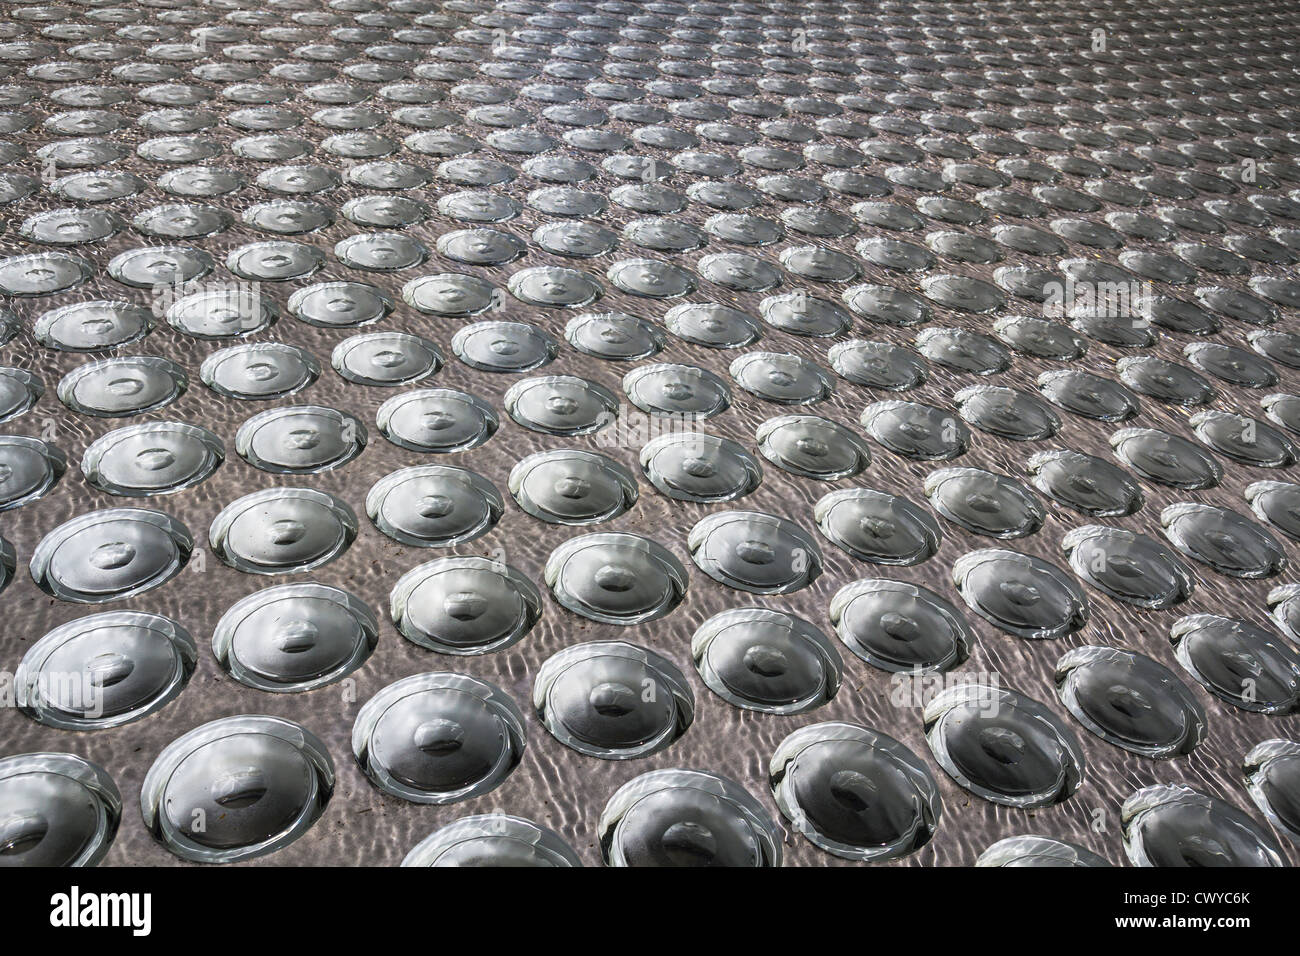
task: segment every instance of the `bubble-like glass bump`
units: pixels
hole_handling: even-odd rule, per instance
[[[766,298],[760,304],[760,311],[764,321],[775,328],[797,335],[822,338],[827,338],[842,334],[851,328],[853,318],[844,308],[832,302],[800,291]]]
[[[907,582],[882,579],[865,579],[848,584],[833,596],[829,609],[829,619],[838,636],[854,654],[874,667],[892,673],[946,672],[966,661],[975,642],[975,635],[959,610],[933,590]]]
[[[876,388],[899,392],[906,391],[925,383],[929,377],[924,365],[914,351],[885,342],[855,339],[836,343],[828,350],[827,359],[834,372],[851,383],[871,388]]]
[[[1149,324],[1135,324],[1134,320],[1111,315],[1107,312],[1089,311],[1087,306],[1075,306],[1070,312],[1070,327],[1097,341],[1105,343],[1118,349],[1151,349],[1161,337]]]
[[[1011,367],[1012,355],[1009,349],[990,336],[960,328],[945,328],[930,326],[918,332],[915,341],[915,346],[918,353],[928,360],[951,370],[985,376],[1003,372]]]
[[[1091,525],[1069,531],[1061,541],[1072,569],[1080,578],[1118,601],[1145,609],[1166,609],[1184,601],[1194,592],[1195,580],[1189,568],[1167,548],[1149,536],[1121,528]]]
[[[871,457],[868,444],[848,429],[830,420],[814,416],[792,415],[768,419],[757,429],[756,440],[764,457],[784,470],[799,476],[829,481],[857,475],[870,464]]]
[[[213,474],[225,459],[224,445],[216,435],[204,428],[179,422],[149,422],[123,428],[107,433],[88,447],[80,465],[87,482],[97,489],[119,496],[137,497],[171,494],[201,483]]]
[[[1138,397],[1126,387],[1110,379],[1080,370],[1060,369],[1043,372],[1037,379],[1038,389],[1050,402],[1074,414],[1101,421],[1120,422],[1130,420],[1138,414],[1141,406]]]
[[[653,540],[639,535],[624,533],[596,533],[571,538],[552,552],[545,567],[545,581],[558,602],[567,609],[587,618],[604,623],[631,625],[655,620],[671,612],[684,599],[688,584],[687,571],[673,554]]]
[[[606,277],[614,287],[629,295],[647,298],[664,299],[676,298],[696,291],[698,283],[694,275],[683,269],[665,261],[654,259],[625,259],[613,263],[606,272]]]
[[[619,243],[618,234],[612,230],[588,222],[550,222],[538,227],[532,234],[533,242],[540,248],[555,255],[576,258],[592,258],[606,254],[616,248]]]
[[[556,339],[540,328],[521,322],[488,321],[462,326],[452,338],[451,345],[454,355],[468,366],[481,371],[515,373],[533,370],[550,362],[559,354],[560,344]]]
[[[785,231],[781,224],[765,218],[743,213],[724,213],[714,214],[704,221],[703,228],[709,235],[722,240],[750,246],[766,246],[778,241],[785,236]]]
[[[695,631],[691,645],[695,665],[708,689],[735,706],[760,712],[788,715],[804,713],[821,706],[836,696],[842,677],[842,659],[829,638],[812,623],[788,613],[760,608],[736,608],[712,616]]]
[[[1293,641],[1300,645],[1300,585],[1280,585],[1269,592],[1266,599],[1273,619],[1279,628]]]
[[[587,435],[613,422],[618,408],[617,396],[608,389],[594,382],[574,376],[558,375],[528,378],[518,382],[507,391],[502,403],[513,421],[520,426],[539,433],[564,436]]]
[[[461,317],[482,313],[500,302],[502,293],[488,281],[469,275],[453,273],[418,277],[406,283],[401,293],[406,303],[422,313],[451,317]]]
[[[367,432],[360,420],[350,413],[322,406],[306,405],[275,408],[258,414],[245,421],[236,432],[235,445],[238,454],[257,469],[277,474],[312,474],[340,467],[359,455],[367,444]]]
[[[734,500],[753,492],[762,481],[762,470],[757,460],[741,445],[730,440],[694,431],[673,431],[653,439],[642,448],[639,461],[645,475],[660,493],[672,499],[704,503]]]
[[[962,390],[953,397],[954,405],[964,420],[971,425],[989,433],[1014,441],[1039,441],[1055,435],[1061,426],[1061,421],[1048,405],[1028,393],[1009,388],[990,386],[974,386]]]
[[[166,310],[166,321],[179,332],[198,339],[218,339],[249,335],[264,330],[276,320],[278,313],[273,303],[252,288],[231,287],[209,289],[185,295],[175,300]]]
[[[57,395],[62,403],[78,413],[95,417],[125,417],[159,409],[175,401],[188,388],[188,377],[183,368],[167,359],[153,356],[125,356],[86,363],[70,372],[61,379],[57,388]]]
[[[901,272],[921,272],[932,268],[937,262],[936,256],[923,247],[909,242],[882,236],[876,236],[860,241],[855,248],[858,254],[867,261],[883,268]]]
[[[695,524],[688,537],[688,548],[695,564],[713,579],[730,587],[756,594],[786,594],[806,587],[819,577],[823,569],[823,557],[817,541],[798,524],[771,514],[747,511],[726,511],[707,516]]]
[[[1000,629],[1017,636],[1032,639],[1058,638],[1078,631],[1087,623],[1090,613],[1086,594],[1074,579],[1054,565],[1034,557],[1007,550],[987,549],[968,553],[957,559],[953,567],[953,581],[964,600],[972,610]]]
[[[1210,614],[1196,614],[1179,619],[1171,626],[1170,637],[1176,660],[1190,675],[1215,696],[1249,712],[1282,715],[1300,712],[1300,655],[1275,634],[1247,621]]]
[[[722,252],[709,254],[698,260],[696,267],[702,279],[734,292],[754,293],[763,292],[777,287],[782,281],[782,270],[759,258],[741,253]],[[712,184],[696,184],[707,187]]]
[[[343,340],[334,348],[331,359],[334,370],[347,381],[361,385],[391,387],[412,383],[433,375],[443,366],[444,358],[435,344],[422,336],[397,331],[381,331],[356,335]]]
[[[407,234],[394,232],[353,233],[333,246],[333,253],[340,263],[350,268],[370,272],[395,272],[421,265],[429,256],[429,250],[421,241]]]
[[[61,600],[84,604],[98,604],[139,594],[165,583],[181,571],[190,558],[195,543],[190,533],[178,520],[164,513],[141,509],[113,509],[91,512],[59,525],[41,540],[31,556],[29,568],[33,579],[40,589]]]
[[[575,317],[567,323],[564,334],[567,341],[573,348],[584,354],[611,361],[630,361],[651,357],[666,347],[666,338],[657,326],[647,320],[624,313],[610,313],[586,313]]]
[[[408,640],[426,649],[453,655],[478,655],[508,647],[521,639],[535,626],[543,611],[540,591],[522,572],[503,562],[474,557],[449,557],[422,564],[400,577],[390,594],[390,616],[398,631]]]
[[[246,207],[241,217],[243,223],[260,232],[289,236],[304,236],[327,227],[335,221],[335,212],[324,205],[307,201],[278,199]],[[233,191],[246,185],[241,178],[232,175],[227,181],[223,192]],[[272,246],[266,250],[274,253],[279,250]],[[323,253],[322,258],[316,268],[323,264]],[[287,255],[284,265],[290,264]]]
[[[884,734],[848,723],[830,722],[805,726],[783,739],[769,762],[769,776],[777,806],[795,830],[818,847],[838,857],[861,861],[887,861],[907,856],[928,844],[938,828],[943,809],[938,785],[921,759],[903,744]]]
[[[312,582],[271,587],[251,594],[232,605],[218,621],[212,637],[212,651],[221,667],[239,682],[259,690],[277,693],[309,691],[334,682],[357,670],[369,657],[378,641],[378,624],[372,611],[354,595],[340,589]]]
[[[92,300],[62,306],[43,313],[37,319],[32,328],[32,335],[43,346],[59,351],[79,353],[104,350],[135,343],[147,336],[155,324],[155,317],[149,309],[141,305],[117,300]]]
[[[1146,655],[1110,647],[1087,645],[1070,650],[1058,660],[1055,673],[1056,692],[1070,714],[1092,733],[1118,747],[1150,758],[1169,758],[1190,754],[1206,735],[1206,713],[1189,688],[1170,671]]]
[[[1293,539],[1300,540],[1300,484],[1271,481],[1263,481],[1249,484],[1245,490],[1245,498],[1251,505],[1253,513],[1259,518]]]
[[[1276,428],[1250,417],[1213,410],[1207,410],[1192,417],[1189,422],[1198,438],[1210,447],[1231,460],[1254,467],[1285,468],[1294,465],[1300,458],[1300,451],[1292,440]]]
[[[1253,389],[1266,388],[1277,384],[1279,377],[1272,365],[1251,352],[1238,347],[1208,342],[1193,342],[1184,347],[1184,354],[1195,366],[1230,384]]]
[[[1111,435],[1110,442],[1115,457],[1131,468],[1142,478],[1184,490],[1196,490],[1216,487],[1223,478],[1223,468],[1216,459],[1186,439],[1155,429],[1128,428],[1118,430]]]
[[[974,468],[946,468],[931,472],[925,479],[924,490],[934,508],[945,518],[974,533],[1004,539],[1023,537],[1035,533],[1043,524],[1047,514],[1038,498],[1021,483],[1009,477]]]
[[[42,297],[64,292],[85,282],[97,273],[92,262],[78,255],[60,252],[40,252],[0,259],[0,294],[15,297]]]
[[[1110,861],[1080,846],[1053,838],[1035,835],[1025,835],[1005,838],[989,846],[979,857],[975,863],[975,867],[1053,868],[1111,867]]]
[[[97,865],[110,850],[121,820],[121,795],[109,774],[100,766],[69,753],[28,753],[0,759],[0,867],[88,867]]]
[[[392,299],[385,291],[366,283],[342,281],[315,284],[295,291],[288,299],[288,309],[296,318],[310,325],[323,328],[348,328],[372,323],[389,315],[396,307]]]
[[[66,471],[67,463],[65,454],[57,447],[39,439],[12,435],[0,435],[0,513],[21,507],[46,495],[58,482]]]
[[[200,369],[200,380],[219,395],[240,400],[266,400],[284,397],[295,393],[314,383],[320,375],[320,365],[314,356],[302,349],[282,343],[244,343],[217,351],[204,360]]]
[[[1004,305],[1006,301],[1005,296],[995,286],[979,280],[957,275],[938,275],[922,280],[921,287],[925,296],[935,302],[948,308],[966,312],[979,313],[987,312]]]
[[[414,847],[401,862],[403,867],[579,867],[583,864],[571,847],[556,832],[521,818],[503,814],[487,814],[465,817],[437,830]]]
[[[582,525],[606,521],[624,513],[635,504],[638,494],[635,478],[625,467],[604,455],[573,449],[557,449],[528,456],[513,467],[509,477],[509,490],[521,508],[534,517],[555,524]]]
[[[1141,298],[1139,306],[1146,318],[1155,324],[1170,331],[1196,335],[1213,335],[1221,329],[1221,323],[1214,316],[1196,304],[1170,296],[1158,295],[1145,295]],[[1217,254],[1220,250],[1212,250],[1211,254]],[[1213,247],[1202,247],[1209,250]]]
[[[276,487],[243,496],[221,510],[211,524],[208,537],[213,553],[224,563],[245,573],[264,574],[286,574],[309,570],[334,560],[350,546],[358,531],[356,515],[346,503],[330,494],[311,489]]]
[[[1135,867],[1280,867],[1286,865],[1280,848],[1271,834],[1236,806],[1183,785],[1156,785],[1136,791],[1124,801],[1121,811],[1122,838],[1126,856]]]
[[[1170,505],[1161,512],[1161,523],[1168,538],[1182,553],[1222,574],[1236,578],[1255,579],[1275,576],[1287,567],[1285,551],[1275,537],[1258,524],[1229,509],[1197,503],[1184,502]]]
[[[925,219],[905,207],[893,203],[883,202],[862,202],[854,205],[851,210],[856,218],[865,223],[883,229],[909,232],[919,230],[925,227]],[[893,291],[891,287],[878,286],[869,286],[864,288]],[[875,192],[876,195],[887,195],[888,193]]]
[[[228,211],[206,204],[169,203],[146,208],[133,217],[131,224],[138,233],[151,238],[162,239],[204,239],[222,234],[233,224],[234,218]]]
[[[1300,434],[1300,396],[1284,393],[1273,393],[1264,397],[1260,402],[1267,416],[1271,421],[1293,433]],[[1246,423],[1247,420],[1242,422],[1243,427]]]
[[[836,545],[855,558],[875,564],[909,566],[924,562],[936,553],[942,538],[940,527],[931,515],[905,498],[870,489],[852,488],[832,492],[819,499],[814,510],[814,519],[820,532]]]
[[[226,262],[227,268],[235,275],[248,280],[275,282],[305,279],[321,269],[325,263],[325,254],[315,246],[287,240],[269,240],[246,244],[229,251]]]
[[[641,758],[665,749],[686,732],[694,719],[695,699],[686,678],[675,664],[653,651],[624,642],[612,641],[579,644],[563,649],[546,660],[538,671],[533,688],[533,704],[544,726],[558,741],[584,755],[613,760]]]
[[[816,364],[793,354],[766,352],[754,352],[739,356],[730,364],[730,373],[739,386],[759,398],[779,404],[792,405],[809,405],[826,400],[833,393],[834,385],[832,378]]]
[[[163,245],[130,249],[111,259],[107,265],[107,273],[115,280],[130,287],[150,289],[160,286],[181,287],[207,276],[214,267],[214,260],[208,252],[192,246],[178,245]]]
[[[376,425],[382,435],[393,444],[410,451],[444,454],[468,450],[486,442],[496,433],[500,423],[497,413],[489,403],[475,395],[452,389],[437,388],[404,392],[384,402],[376,412]]]
[[[0,422],[4,422],[21,415],[30,410],[44,393],[44,387],[40,379],[30,372],[17,368],[0,366]]]
[[[377,788],[409,801],[424,804],[447,804],[475,797],[497,788],[521,761],[526,744],[523,714],[512,699],[495,685],[468,676],[450,673],[427,673],[404,678],[382,689],[360,709],[352,730],[351,751],[362,770]]]
[[[1262,742],[1251,749],[1243,759],[1242,770],[1248,792],[1255,804],[1273,826],[1295,844],[1300,845],[1300,744],[1290,740],[1275,738]]]
[[[158,755],[143,781],[140,799],[143,820],[149,833],[170,852],[186,860],[209,863],[224,863],[253,858],[284,848],[306,833],[322,814],[334,791],[335,767],[323,743],[305,727],[277,717],[244,715],[224,718],[201,725],[173,741]]]
[[[925,706],[923,718],[926,737],[936,761],[960,786],[993,803],[1025,809],[1046,807],[1066,800],[1082,786],[1086,763],[1081,746],[1072,731],[1044,705],[1017,692],[986,683],[966,683],[941,691]]]
[[[762,330],[758,323],[751,315],[734,307],[710,302],[681,304],[670,309],[662,316],[663,326],[672,334],[690,343],[712,348],[727,349],[741,348],[752,344],[761,338]]]
[[[469,265],[486,266],[502,265],[513,261],[524,255],[527,250],[527,243],[512,234],[486,228],[477,228],[452,231],[441,235],[437,242],[438,252],[452,261]]]
[[[382,478],[372,487],[366,498],[366,511],[379,530],[400,543],[416,547],[446,547],[476,538],[492,529],[500,519],[504,509],[504,500],[491,482],[474,472],[455,467],[438,465],[421,465],[401,469]]]
[[[1269,359],[1292,368],[1300,368],[1300,336],[1288,332],[1260,329],[1247,333],[1247,338],[1254,350]]]
[[[776,867],[782,863],[781,835],[762,804],[735,781],[712,773],[678,769],[664,769],[642,774],[620,787],[608,801],[597,824],[602,855],[607,866],[624,867]]]
[[[698,419],[710,418],[728,409],[731,404],[730,390],[725,382],[711,372],[694,366],[674,364],[650,364],[635,368],[623,378],[622,388],[632,403],[649,414],[677,416]]]
[[[511,197],[485,191],[464,191],[445,194],[439,199],[437,206],[439,212],[458,221],[473,222],[503,222],[518,216],[523,207],[519,202]],[[460,123],[461,117],[448,111],[437,111],[445,117],[441,122],[448,123]],[[409,111],[404,111],[405,121],[412,118]]]
[[[1054,500],[1091,517],[1129,516],[1142,508],[1144,500],[1140,487],[1121,469],[1102,459],[1071,450],[1056,450],[1037,453],[1026,464],[1035,488]]]
[[[790,275],[806,278],[816,282],[835,283],[848,282],[858,279],[862,273],[859,263],[851,256],[819,246],[799,246],[786,248],[779,255],[780,264]],[[845,233],[855,229],[847,218],[823,209],[815,210],[795,209],[790,212],[796,216],[822,216],[828,223],[828,232]],[[701,259],[701,274],[708,277],[706,269]],[[735,287],[731,280],[721,283],[726,287]],[[749,289],[753,287],[752,283],[745,281],[744,288]]]
[[[906,458],[919,461],[950,460],[966,453],[970,448],[971,434],[967,425],[954,414],[929,405],[894,400],[872,404],[863,411],[860,421],[862,426],[872,438],[894,453]]]
[[[197,664],[197,647],[189,632],[176,621],[150,613],[123,611],[88,615],[53,629],[29,648],[13,677],[16,702],[22,712],[39,723],[61,729],[87,731],[118,727],[158,711],[183,691]]]
[[[1086,342],[1067,327],[1053,320],[1022,315],[1000,317],[994,322],[993,328],[999,339],[1016,351],[1039,358],[1062,362],[1071,362],[1082,358],[1087,349]]]
[[[1121,381],[1131,389],[1140,394],[1166,403],[1186,406],[1203,405],[1213,400],[1216,396],[1215,390],[1208,380],[1185,366],[1152,356],[1127,356],[1119,360],[1116,365]]]
[[[506,284],[510,293],[526,305],[548,308],[575,308],[589,305],[602,296],[603,290],[599,283],[591,277],[573,269],[551,266],[533,266],[513,273]]]

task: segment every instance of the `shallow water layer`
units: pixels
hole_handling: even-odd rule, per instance
[[[1300,483],[1293,455],[1224,456],[1196,433],[1196,413],[1236,415],[1218,447],[1240,449],[1249,421],[1294,442],[1299,388],[1300,128],[1296,6],[1003,0],[986,4],[404,0],[156,0],[147,4],[9,5],[0,20],[0,294],[0,431],[57,447],[68,467],[31,474],[33,456],[0,459],[18,496],[0,495],[0,668],[10,674],[45,633],[96,612],[133,610],[177,621],[198,643],[198,665],[175,698],[133,722],[87,732],[43,725],[15,707],[0,708],[0,754],[73,753],[105,769],[122,794],[121,824],[103,865],[188,865],[153,839],[141,820],[140,787],[161,751],[184,734],[219,718],[267,714],[306,727],[333,759],[333,796],[305,832],[255,865],[395,865],[435,830],[472,815],[507,814],[555,831],[587,866],[601,863],[601,814],[620,787],[653,770],[696,770],[742,786],[776,825],[783,865],[857,865],[803,838],[773,798],[768,764],[786,737],[812,724],[854,724],[898,743],[926,768],[943,811],[929,840],[881,865],[970,865],[996,841],[1033,833],[1124,863],[1121,807],[1141,789],[1185,784],[1271,827],[1247,790],[1242,761],[1263,740],[1300,737],[1300,718],[1252,712],[1213,694],[1180,664],[1169,638],[1175,621],[1200,613],[1247,620],[1291,648],[1269,619],[1268,593],[1298,579],[1294,514],[1266,526],[1245,495],[1254,482]],[[353,757],[353,727],[365,703],[397,681],[430,672],[463,674],[500,690],[520,707],[526,749],[496,786],[456,803],[415,803],[375,787]],[[1029,810],[984,801],[944,772],[927,743],[922,709],[938,690],[964,680],[1013,691],[1045,708],[1077,738],[1083,783],[1063,801]],[[567,647],[623,641],[667,660],[695,698],[685,733],[637,759],[607,760],[559,742],[531,705],[541,666]],[[1191,595],[1168,609],[1144,609],[1070,576],[1066,534],[1099,522],[1167,543],[1161,512],[1187,503],[1231,510],[1266,531],[1290,563],[1268,577],[1228,576],[1190,555]],[[380,633],[372,654],[335,681],[294,670],[313,691],[277,694],[237,680],[213,655],[211,637],[234,604],[268,587],[310,582],[345,592],[373,612]],[[710,690],[691,655],[694,632],[723,611],[759,607],[803,619],[836,643],[844,670],[832,700],[789,715],[739,707]],[[1059,658],[1085,645],[1127,649],[1169,669],[1204,710],[1205,739],[1188,755],[1154,761],[1087,732],[1055,693]],[[918,677],[875,668],[835,636],[831,598],[867,578],[925,587],[966,620],[952,670]],[[1052,639],[1018,637],[971,610],[952,575],[959,557],[1004,546],[1048,564],[1086,595],[1088,613]],[[39,588],[27,568],[41,541],[74,518],[120,507],[162,512],[195,538],[186,562],[82,534],[90,565],[51,564],[89,587],[126,580],[135,593],[89,606]],[[392,535],[366,517],[372,487],[399,469],[431,465],[464,469],[500,492],[500,517],[465,535]],[[1065,449],[1122,468],[1143,502],[1093,467],[1062,477],[1031,532],[1007,541],[954,514],[1000,512],[987,492],[934,511],[926,482],[939,467],[977,468],[1043,491],[1033,456]],[[515,593],[529,597],[489,642],[404,638],[393,622],[390,594],[404,574],[445,557],[476,559],[423,618],[477,636]],[[176,450],[145,438],[120,479],[107,456],[83,473],[86,450],[118,428],[176,422],[214,435],[226,457],[172,480]],[[733,581],[800,581],[788,594],[732,587],[693,564],[688,538],[704,519],[734,511],[779,517],[800,532],[767,539],[749,523],[722,562]],[[561,606],[545,572],[555,550],[582,535],[613,533],[631,548],[564,586],[608,609],[642,602],[656,614],[582,616]],[[638,485],[617,507],[589,507],[595,477],[556,460],[553,487],[514,489],[519,462],[563,449]],[[819,532],[816,502],[852,488],[881,492],[845,526]],[[837,429],[801,429],[783,450],[766,424],[791,415],[823,417],[863,445],[827,447]],[[243,538],[209,531],[220,511],[261,491]],[[408,524],[441,522],[456,495],[412,492]],[[344,529],[301,526],[293,488],[328,504]],[[635,575],[646,538],[673,559],[672,574]],[[314,645],[306,627],[291,628],[270,650],[287,659]],[[424,722],[425,755],[452,748],[456,729]],[[914,618],[886,608],[874,637],[906,636]],[[605,681],[586,700],[613,720],[622,690]],[[1121,428],[1167,432],[1212,462],[1158,436],[1114,447]],[[890,524],[915,512],[913,543],[889,542]],[[1163,303],[1148,322],[1124,310],[1148,296]],[[472,589],[507,576],[491,609]],[[770,676],[777,660],[765,645],[751,659]],[[1296,847],[1278,830],[1282,859],[1298,860]],[[1126,379],[1116,361],[1143,357]]]

